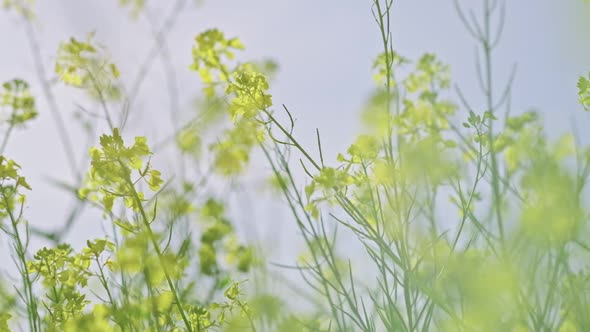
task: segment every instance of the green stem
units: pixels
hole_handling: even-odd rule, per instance
[[[295,146],[306,158],[317,170],[321,170],[322,168],[307,152],[297,140],[292,136],[290,132],[275,119],[270,112],[264,109],[263,111],[269,118],[287,137],[293,146]]]
[[[27,308],[29,326],[31,331],[36,332],[41,330],[39,316],[37,308],[37,302],[32,290],[32,285],[33,283],[30,276],[27,264],[26,253],[26,245],[21,238],[18,228],[18,222],[20,218],[15,217],[11,208],[11,203],[9,200],[4,187],[1,187],[1,192],[4,205],[7,213],[10,219],[13,231],[13,237],[16,241],[15,246],[17,256],[21,266],[20,270],[23,280],[23,287],[27,298],[25,301]],[[16,193],[13,189],[10,195]]]
[[[488,118],[488,142],[490,151],[492,180],[492,189],[494,200],[494,205],[497,217],[497,221],[500,239],[502,247],[504,242],[504,229],[502,213],[498,166],[497,157],[494,145],[493,118]],[[481,41],[484,52],[486,88],[485,95],[486,93],[487,111],[494,113],[493,112],[494,107],[493,102],[492,64],[491,55],[492,48],[490,42],[490,15],[491,17],[489,0],[485,0],[484,17],[484,39]]]
[[[189,332],[193,331],[191,324],[185,312],[177,289],[172,280],[164,262],[161,249],[150,225],[150,223],[146,213],[143,207],[142,202],[136,190],[134,185],[129,176],[128,175],[125,179],[129,187],[132,196],[140,212],[142,221],[159,260],[166,279],[171,291],[173,294],[177,308],[186,327]],[[120,161],[121,166],[126,170],[128,168]]]

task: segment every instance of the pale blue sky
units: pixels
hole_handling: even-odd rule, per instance
[[[327,158],[335,158],[337,152],[345,149],[359,128],[358,113],[373,86],[370,69],[373,58],[380,51],[378,30],[371,15],[369,0],[210,0],[197,7],[188,5],[169,36],[169,43],[177,73],[183,105],[187,108],[197,91],[198,76],[187,70],[194,36],[207,28],[218,27],[230,36],[239,36],[246,45],[245,59],[269,57],[279,62],[280,70],[272,88],[275,104],[287,104],[298,120],[296,132],[309,147],[315,143],[315,127],[321,130]],[[569,131],[573,118],[587,143],[589,137],[585,130],[588,119],[576,102],[576,82],[578,77],[590,70],[590,47],[586,32],[590,30],[590,6],[584,5],[581,0],[516,0],[507,2],[507,25],[494,62],[495,73],[502,79],[506,79],[513,62],[519,65],[513,92],[513,112],[518,113],[534,107],[544,114],[548,130],[553,134]],[[40,116],[26,131],[15,134],[7,151],[8,155],[19,162],[35,190],[29,196],[28,219],[36,225],[49,227],[62,220],[65,210],[72,202],[42,180],[47,175],[63,179],[69,176],[60,143],[33,70],[32,60],[21,23],[15,15],[0,12],[0,82],[19,76],[29,81],[38,97]],[[81,37],[93,30],[97,30],[97,38],[106,46],[121,69],[123,80],[129,80],[152,44],[150,29],[145,20],[129,21],[127,13],[119,9],[115,0],[88,1],[70,0],[57,1],[38,0],[38,19],[35,24],[47,67],[52,70],[55,51],[59,42],[72,36]],[[397,0],[394,5],[393,36],[399,53],[414,60],[425,52],[433,52],[451,67],[452,77],[469,96],[477,92],[473,58],[474,43],[460,23],[450,0]],[[170,129],[167,95],[158,91],[164,88],[161,64],[157,61],[144,87],[135,112],[142,114],[132,132],[147,135],[151,142],[166,136]],[[69,120],[80,95],[61,85],[55,90],[63,115]],[[84,243],[87,234],[100,231],[98,224],[89,220],[83,225],[77,225],[71,238],[74,243]],[[276,233],[277,221],[270,217],[271,229],[262,221],[256,225],[261,235],[277,238],[294,230],[281,224],[282,232]],[[147,2],[161,18],[169,11],[173,1]],[[79,135],[76,124],[68,120],[73,136]],[[265,210],[254,212],[269,216],[276,212]],[[87,152],[80,146],[77,151],[79,157]],[[474,97],[474,106],[478,105],[479,97]]]

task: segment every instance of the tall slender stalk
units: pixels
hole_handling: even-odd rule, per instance
[[[10,192],[6,192],[6,188],[1,187],[0,192],[5,209],[11,223],[12,231],[9,235],[15,240],[14,247],[17,258],[20,265],[18,269],[22,279],[24,294],[21,294],[26,305],[28,322],[30,331],[36,332],[41,330],[41,324],[38,309],[37,300],[33,290],[33,280],[29,271],[26,257],[27,253],[28,239],[23,239],[18,226],[19,226],[20,216],[15,216],[11,206],[11,196],[15,194],[16,189],[12,189]]]
[[[151,227],[150,221],[143,207],[143,203],[136,190],[134,184],[128,176],[126,182],[137,207],[138,207],[141,217],[142,222],[148,235],[153,247],[159,260],[167,282],[170,289],[174,297],[176,306],[183,321],[185,326],[189,332],[193,332],[192,326],[186,314],[177,288],[172,279],[165,263],[159,243]],[[126,168],[124,163],[120,162],[121,167]]]

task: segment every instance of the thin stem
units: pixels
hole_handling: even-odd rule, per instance
[[[81,181],[81,175],[77,168],[75,156],[71,138],[69,136],[69,130],[66,129],[65,123],[58,106],[49,81],[46,75],[46,70],[41,55],[41,50],[35,34],[35,32],[31,22],[28,18],[24,18],[24,24],[25,30],[32,53],[37,76],[41,84],[43,92],[48,103],[51,114],[55,124],[57,127],[57,132],[66,155],[66,158],[69,166],[72,173],[79,182]]]
[[[37,308],[37,304],[35,296],[32,289],[33,282],[30,276],[27,263],[26,254],[27,241],[23,242],[18,228],[18,224],[20,217],[16,217],[13,212],[11,207],[12,203],[8,197],[14,195],[16,189],[12,189],[10,193],[6,193],[4,186],[0,190],[4,206],[11,222],[12,230],[12,238],[16,241],[15,246],[16,253],[21,266],[19,270],[21,274],[25,293],[28,316],[30,330],[36,332],[41,330],[39,314]]]
[[[492,188],[494,199],[494,204],[496,212],[498,228],[501,242],[503,243],[505,238],[504,231],[504,225],[502,215],[501,198],[498,176],[499,178],[497,157],[494,145],[493,118],[488,118],[488,142],[490,151],[492,180]],[[485,0],[484,19],[484,29],[485,31],[484,40],[482,40],[482,46],[484,50],[485,68],[486,91],[487,111],[493,112],[494,103],[493,92],[492,60],[491,56],[490,31],[490,14],[489,0]]]
[[[119,127],[122,129],[125,128],[131,109],[136,100],[141,87],[156,57],[160,51],[162,44],[161,42],[166,34],[172,29],[177,21],[176,18],[181,12],[187,1],[188,0],[177,0],[175,3],[171,13],[166,19],[162,26],[155,34],[155,41],[154,45],[140,66],[139,71],[132,84],[128,97],[127,107],[122,114]]]
[[[171,278],[165,263],[160,246],[155,235],[152,230],[149,219],[143,207],[141,198],[139,196],[135,188],[134,184],[129,177],[125,178],[132,196],[140,212],[141,219],[156,253],[160,262],[163,271],[169,287],[174,297],[177,308],[186,327],[189,332],[193,331],[190,321],[189,321],[182,304],[178,291]],[[121,167],[125,169],[127,168],[124,163],[120,162]]]
[[[0,147],[0,155],[4,155],[4,152],[6,148],[9,138],[13,130],[14,126],[12,123],[11,123],[5,134],[3,138],[2,143]]]

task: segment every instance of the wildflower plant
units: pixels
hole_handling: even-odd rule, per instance
[[[509,113],[512,77],[499,92],[493,77],[493,55],[500,42],[505,6],[503,1],[482,0],[483,16],[468,15],[459,0],[454,2],[460,20],[479,47],[476,73],[484,102],[474,106],[458,87],[453,95],[449,65],[430,52],[413,61],[394,48],[390,22],[395,3],[391,0],[374,0],[371,7],[382,47],[373,64],[375,87],[361,115],[367,129],[331,161],[324,154],[319,129],[315,150],[304,147],[296,135],[294,118],[287,105],[275,106],[271,92],[271,78],[277,66],[271,61],[242,61],[238,53],[246,47],[237,37],[228,37],[218,29],[205,30],[194,38],[191,69],[201,78],[203,97],[198,115],[183,124],[173,114],[174,132],[170,139],[155,145],[143,135],[130,138],[125,126],[143,79],[154,57],[169,61],[164,51],[149,54],[130,90],[120,79],[121,73],[92,33],[83,41],[73,37],[59,45],[53,67],[60,83],[85,91],[87,102],[101,110],[106,129],[93,140],[84,169],[77,168],[67,131],[59,132],[76,184],[58,183],[78,200],[63,229],[80,219],[80,209],[85,206],[98,210],[109,230],[77,249],[65,242],[61,233],[38,230],[25,217],[26,194],[32,190],[24,175],[32,172],[4,155],[12,131],[35,119],[39,111],[28,83],[18,78],[5,82],[0,90],[0,111],[4,137],[0,153],[0,231],[10,245],[18,274],[12,290],[0,282],[0,330],[59,331],[584,331],[590,329],[587,286],[588,281],[586,184],[589,176],[590,149],[580,146],[570,134],[553,141],[547,139],[537,112]],[[292,312],[289,302],[267,291],[249,295],[251,278],[260,283],[271,279],[260,254],[239,236],[225,200],[208,186],[211,181],[234,181],[247,171],[254,152],[261,152],[272,172],[272,179],[306,246],[294,267],[313,293],[307,312]],[[32,2],[3,1],[4,6],[21,14],[33,52],[42,89],[59,130],[65,128],[30,24]],[[162,145],[174,150],[184,167],[175,175],[156,167]],[[580,105],[590,110],[590,77],[580,77],[577,86]],[[146,1],[118,1],[135,15],[146,15]],[[360,262],[342,247],[344,236],[349,247],[361,248]],[[36,235],[49,244],[33,252],[29,241]],[[155,43],[162,49],[167,25],[155,32]],[[165,22],[173,22],[184,4],[180,0]],[[173,73],[167,73],[168,85],[173,86]]]
[[[161,172],[153,167],[152,159],[157,159],[145,136],[137,136],[129,143],[124,132],[130,95],[126,94],[118,67],[111,61],[104,48],[96,42],[93,33],[83,41],[73,37],[59,46],[53,70],[61,83],[84,91],[90,103],[94,103],[101,110],[108,129],[89,150],[87,169],[79,169],[70,163],[78,181],[75,187],[60,184],[76,195],[79,206],[88,205],[100,211],[104,220],[110,224],[112,231],[99,238],[87,240],[85,247],[77,250],[63,240],[59,231],[52,233],[32,228],[25,217],[26,192],[33,189],[22,174],[21,166],[4,155],[0,156],[0,201],[1,230],[12,246],[16,267],[21,279],[13,295],[8,291],[0,307],[0,330],[11,330],[19,326],[28,331],[139,331],[210,331],[223,329],[233,317],[251,317],[251,312],[244,298],[243,283],[254,262],[254,250],[240,240],[232,223],[224,213],[224,203],[202,188],[198,194],[194,186],[205,181],[184,179],[176,186]],[[0,93],[0,107],[5,134],[2,146],[2,155],[14,128],[19,128],[36,118],[38,111],[28,83],[19,78],[3,83]],[[43,90],[52,110],[57,110],[53,88],[46,77],[44,64],[38,61],[37,66]],[[28,246],[33,235],[55,244],[32,252]],[[36,46],[30,15],[22,15],[32,45]],[[71,160],[71,142],[67,133],[62,131],[65,151]],[[194,149],[198,141],[189,137],[189,143],[182,139],[178,148]],[[65,225],[66,230],[79,216],[75,209]],[[133,1],[134,11],[140,11],[143,3]],[[63,125],[63,118],[55,111],[56,124]],[[10,9],[17,5],[10,2],[5,5]],[[115,114],[114,109],[123,109],[122,114]]]
[[[456,101],[451,100],[449,68],[433,54],[425,54],[414,63],[394,50],[389,29],[393,1],[374,1],[372,8],[382,41],[383,51],[374,62],[376,89],[363,115],[370,132],[359,136],[345,153],[338,154],[336,165],[327,165],[318,131],[318,158],[300,144],[294,133],[292,117],[286,106],[275,108],[267,92],[268,84],[258,72],[245,72],[237,65],[232,73],[216,62],[225,55],[228,40],[215,33],[222,48],[201,44],[193,68],[200,71],[209,94],[221,84],[230,100],[228,111],[234,123],[233,135],[248,119],[251,127],[264,129],[255,141],[244,134],[239,136],[244,142],[258,142],[275,174],[275,179],[307,245],[308,252],[296,267],[322,300],[318,309],[325,324],[317,330],[360,331],[516,331],[524,330],[581,331],[586,328],[569,294],[576,294],[576,304],[584,303],[585,291],[571,292],[570,280],[586,273],[585,260],[573,256],[588,249],[583,239],[587,214],[582,202],[586,172],[575,174],[570,162],[577,161],[577,169],[586,169],[587,158],[571,136],[564,136],[555,143],[548,142],[536,112],[526,112],[519,115],[501,114],[509,108],[512,79],[498,93],[492,80],[493,53],[500,41],[505,9],[503,1],[483,1],[483,15],[479,21],[473,14],[468,18],[459,1],[455,1],[458,17],[480,47],[477,72],[485,103],[479,107],[473,106],[458,88]],[[354,236],[366,253],[363,269],[372,268],[373,282],[360,282],[352,259],[339,254],[337,236],[330,232],[335,223]],[[301,190],[289,158],[292,149],[301,155],[300,163],[308,177],[307,185]],[[578,84],[581,105],[587,109],[588,80],[582,76]],[[282,107],[291,123],[281,124],[275,115]],[[246,161],[247,149],[235,155],[233,165]],[[208,54],[217,61],[199,61],[199,54]],[[440,213],[440,206],[456,211],[456,215]],[[217,80],[212,82],[211,70],[220,72]]]

